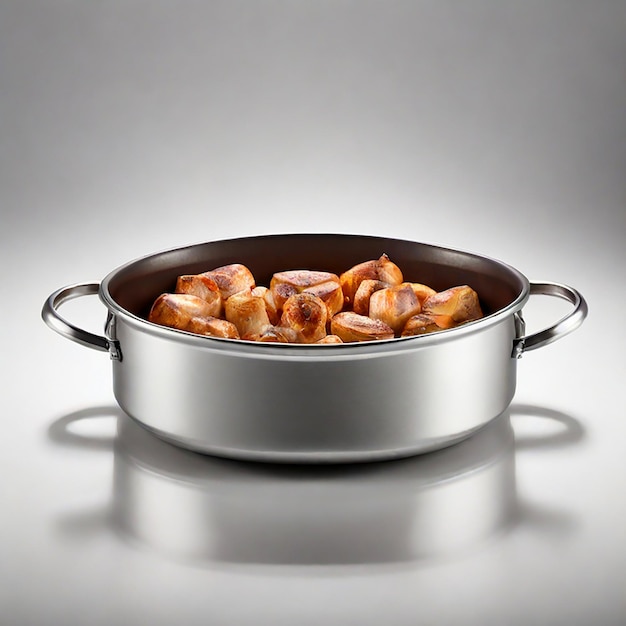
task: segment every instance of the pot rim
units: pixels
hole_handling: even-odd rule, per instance
[[[150,253],[126,262],[107,274],[100,284],[98,295],[111,314],[118,316],[138,330],[160,338],[178,341],[201,348],[239,355],[248,355],[257,358],[282,356],[331,358],[335,360],[342,357],[355,358],[415,349],[454,340],[480,331],[499,323],[521,309],[530,296],[530,283],[526,276],[514,267],[495,258],[462,249],[391,237],[337,233],[315,233],[303,232],[248,236],[199,242]],[[425,246],[431,249],[463,255],[484,262],[489,262],[507,271],[521,283],[522,289],[516,298],[507,305],[479,319],[456,327],[422,335],[353,343],[335,344],[264,343],[247,340],[205,336],[159,325],[131,312],[119,305],[110,293],[109,285],[119,274],[137,264],[166,254],[181,253],[198,247],[215,243],[227,244],[248,241],[286,237],[336,237],[377,239],[400,243]]]

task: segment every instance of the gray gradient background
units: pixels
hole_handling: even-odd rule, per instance
[[[623,404],[624,354],[626,179],[626,3],[619,0],[385,1],[221,2],[114,0],[107,2],[0,0],[0,137],[1,353],[4,403],[0,461],[1,495],[0,622],[8,624],[417,624],[624,624],[626,571],[626,417]],[[59,338],[39,320],[40,305],[50,292],[64,284],[100,279],[113,268],[140,255],[179,245],[233,236],[295,231],[342,232],[395,236],[473,250],[511,263],[532,279],[566,282],[580,289],[589,301],[591,316],[576,334],[520,360],[516,406],[566,415],[583,433],[574,444],[517,451],[517,494],[545,510],[543,524],[523,522],[465,554],[434,562],[384,567],[225,566],[218,563],[190,564],[120,541],[106,524],[114,458],[108,446],[67,446],[48,431],[74,411],[114,414],[108,419],[84,421],[88,436],[106,436],[116,425],[108,358]],[[568,308],[536,298],[525,313],[531,329],[554,319]],[[101,305],[92,301],[67,308],[76,319],[98,331],[105,317]],[[514,418],[515,433],[542,437],[544,422]]]

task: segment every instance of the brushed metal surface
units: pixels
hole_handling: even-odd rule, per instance
[[[114,394],[123,410],[161,435],[188,448],[219,455],[253,460],[338,462],[392,458],[442,447],[464,437],[499,414],[509,405],[515,390],[516,359],[510,357],[515,328],[512,315],[499,323],[438,344],[413,342],[410,349],[395,351],[392,344],[387,351],[362,358],[334,359],[327,350],[319,356],[293,357],[230,353],[181,342],[176,336],[159,337],[119,320],[115,334],[124,352],[124,360],[113,362]]]

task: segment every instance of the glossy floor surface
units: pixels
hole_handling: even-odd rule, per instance
[[[624,2],[432,2],[178,3],[133,1],[98,3],[26,1],[0,4],[0,194],[2,434],[0,441],[0,622],[17,626],[214,624],[232,626],[431,624],[616,626],[626,624],[626,417],[623,399],[626,240]],[[46,327],[39,316],[43,302],[59,286],[101,279],[113,269],[144,254],[201,241],[280,232],[341,232],[396,237],[470,250],[507,262],[532,279],[569,283],[585,295],[591,312],[581,328],[557,342],[523,355],[518,364],[516,394],[510,409],[469,440],[444,451],[395,462],[320,468],[248,464],[195,455],[158,440],[122,413],[113,399],[109,356],[69,342]],[[567,302],[536,295],[523,310],[530,331],[550,325],[571,309]],[[107,311],[94,297],[68,302],[63,312],[72,322],[101,334]]]

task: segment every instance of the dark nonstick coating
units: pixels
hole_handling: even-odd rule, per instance
[[[377,258],[385,252],[401,269],[405,280],[425,284],[439,291],[455,286],[466,284],[472,287],[479,295],[485,316],[497,312],[515,301],[528,287],[528,281],[520,272],[501,262],[477,254],[409,241],[382,237],[339,234],[288,234],[260,236],[209,242],[157,253],[131,262],[112,272],[101,284],[118,306],[136,316],[146,318],[153,301],[163,292],[173,292],[178,275],[199,273],[232,263],[243,263],[253,272],[258,285],[268,285],[273,272],[294,269],[311,269],[328,271],[340,274],[357,263]]]

